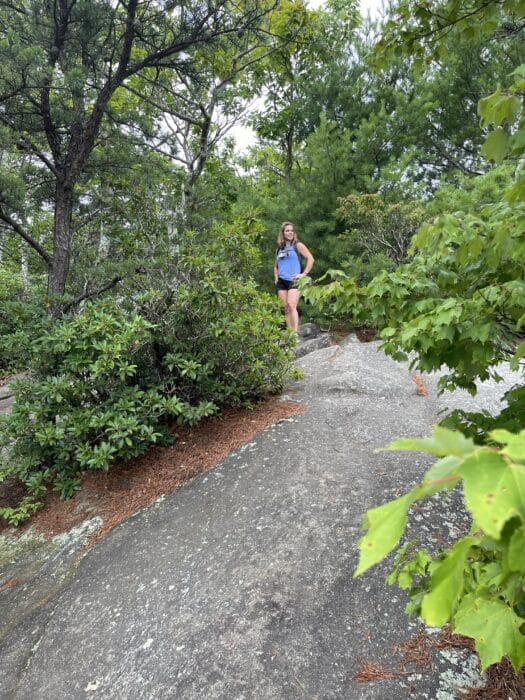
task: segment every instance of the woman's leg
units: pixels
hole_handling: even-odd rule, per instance
[[[289,315],[288,298],[288,290],[284,290],[280,289],[278,292],[278,296],[282,303],[287,327],[291,327],[289,325],[288,313]]]
[[[287,302],[288,312],[286,315],[287,324],[290,329],[298,333],[299,319],[297,308],[300,296],[300,291],[297,289],[289,289],[287,295]]]

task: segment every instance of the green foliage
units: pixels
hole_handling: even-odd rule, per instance
[[[268,30],[277,6],[264,0],[238,4],[229,2],[196,4],[188,14],[185,0],[154,4],[144,0],[125,5],[100,0],[63,2],[59,8],[39,0],[27,0],[19,6],[0,0],[0,100],[2,107],[0,185],[0,219],[2,228],[19,237],[38,256],[47,273],[50,311],[55,318],[68,311],[77,298],[91,298],[119,275],[110,268],[126,261],[128,269],[139,268],[144,248],[154,247],[162,236],[148,226],[145,208],[137,226],[130,226],[124,206],[147,191],[143,200],[154,211],[168,188],[177,191],[177,202],[171,202],[170,234],[182,223],[206,223],[215,216],[210,199],[218,210],[231,193],[221,190],[221,158],[210,159],[218,143],[251,98],[244,77],[256,63],[293,38],[297,26],[284,37]],[[49,225],[44,237],[34,230],[37,213],[45,210]],[[210,160],[207,185],[213,184],[213,194],[196,185]],[[288,3],[300,15],[301,3]],[[126,188],[111,187],[127,179]],[[140,240],[132,239],[139,230]]]
[[[236,220],[229,225],[219,224],[205,234],[188,234],[181,240],[178,254],[159,262],[159,270],[146,283],[158,282],[158,289],[137,290],[133,297],[88,304],[79,315],[53,322],[48,319],[48,325],[31,344],[30,376],[13,383],[16,400],[12,414],[0,418],[1,443],[6,449],[0,480],[12,477],[23,483],[29,495],[17,507],[0,509],[0,515],[15,525],[28,516],[38,505],[37,497],[50,486],[64,498],[70,497],[79,488],[82,471],[107,471],[115,459],[129,459],[142,453],[153,443],[172,440],[168,422],[193,424],[217,411],[219,406],[251,403],[272,392],[280,390],[291,373],[293,335],[281,330],[282,310],[274,297],[258,292],[249,274],[260,263],[254,242],[258,234],[257,222]],[[171,273],[170,288],[161,290],[161,284]]]
[[[384,271],[393,272],[396,267],[396,263],[390,256],[383,252],[377,252],[363,258],[358,255],[346,255],[344,242],[341,243],[341,268],[349,277],[355,279],[358,284],[363,285],[367,284],[377,275]]]
[[[522,549],[525,513],[525,433],[522,429],[525,412],[525,393],[521,374],[516,374],[519,383],[505,395],[508,405],[496,416],[458,412],[446,418],[446,425],[460,428],[467,436],[437,426],[431,439],[396,441],[392,449],[419,449],[440,458],[419,484],[407,494],[367,512],[364,523],[367,533],[360,543],[361,556],[356,576],[384,558],[396,545],[405,529],[408,511],[414,502],[461,484],[473,524],[471,534],[435,556],[407,544],[399,550],[390,580],[410,591],[407,611],[421,616],[429,625],[451,624],[455,631],[473,637],[484,668],[507,655],[518,670],[525,661],[525,593]],[[437,217],[434,222],[423,226],[412,242],[412,259],[392,272],[379,273],[367,286],[359,288],[353,279],[340,271],[330,271],[330,282],[304,291],[310,301],[380,327],[384,350],[395,358],[404,359],[412,352],[413,364],[424,370],[437,370],[445,364],[450,370],[440,380],[442,389],[460,386],[476,393],[476,380],[497,377],[497,364],[506,359],[517,372],[524,354],[522,331],[525,315],[525,285],[524,206],[521,202],[488,204],[475,214],[457,211]]]
[[[523,107],[523,95],[525,88],[525,64],[521,63],[512,73],[514,81],[504,93],[498,89],[495,93],[480,101],[478,107],[482,125],[486,127],[492,126],[496,129],[488,133],[483,147],[485,155],[497,163],[501,163],[504,158],[516,159],[519,163],[516,180],[506,196],[507,201],[512,202],[525,202],[525,168],[522,157],[525,152],[525,111]]]
[[[312,305],[318,312],[333,320],[344,321],[351,324],[360,322],[359,316],[355,309],[359,309],[360,291],[354,278],[341,270],[330,269],[313,284],[302,285],[302,294],[306,301]]]
[[[340,199],[340,205],[335,214],[349,227],[340,237],[351,245],[354,249],[354,253],[360,254],[363,260],[367,262],[375,255],[382,254],[392,259],[397,265],[406,259],[409,247],[413,236],[419,228],[424,218],[424,211],[420,204],[412,203],[399,203],[389,204],[379,195],[356,195],[352,194]]]
[[[259,291],[250,276],[260,263],[258,248],[253,244],[258,235],[257,223],[236,221],[230,224],[217,224],[207,242],[200,236],[190,236],[179,258],[179,274],[181,281],[175,292],[151,292],[140,301],[142,312],[155,326],[153,353],[154,361],[148,371],[155,371],[158,382],[168,357],[169,363],[196,361],[200,369],[191,376],[188,371],[175,373],[168,382],[176,381],[178,389],[187,400],[210,400],[223,405],[249,402],[281,389],[289,375],[294,339],[280,328],[282,311],[275,297]]]
[[[525,561],[523,557],[525,542],[525,429],[516,434],[503,430],[492,431],[489,437],[498,447],[477,446],[470,438],[437,426],[431,438],[397,440],[389,449],[422,451],[439,457],[420,483],[404,496],[369,511],[363,523],[367,531],[360,543],[360,560],[354,576],[359,575],[381,560],[394,549],[405,529],[409,508],[418,501],[461,484],[466,506],[472,518],[471,532],[448,548],[432,556],[424,550],[415,551],[411,543],[404,544],[398,551],[389,583],[396,583],[410,593],[409,612],[420,615],[430,626],[440,626],[448,622],[455,632],[474,638],[483,669],[507,656],[518,671],[525,662]]]
[[[280,329],[281,313],[272,297],[257,291],[253,284],[233,279],[225,281],[223,277],[211,272],[198,290],[194,288],[177,296],[158,323],[157,350],[161,355],[169,350],[169,356],[188,360],[190,356],[196,359],[202,371],[191,377],[188,372],[180,377],[184,387],[183,395],[215,401],[222,405],[246,403],[281,389],[289,373],[292,339]],[[188,350],[188,337],[192,337],[191,354]]]
[[[32,300],[28,300],[21,275],[13,272],[6,267],[0,270],[0,374],[8,374],[25,367],[29,359],[29,347],[32,339],[37,335],[39,328],[46,324],[43,315],[42,305],[37,303],[38,295],[38,288],[31,289]]]
[[[213,404],[206,402],[190,405],[180,399],[175,393],[163,394],[156,387],[144,385],[137,374],[138,360],[152,338],[152,325],[136,314],[127,314],[115,304],[107,302],[87,306],[82,314],[57,323],[32,344],[31,376],[11,383],[17,399],[11,415],[0,416],[0,443],[5,449],[0,476],[1,480],[14,476],[25,485],[29,495],[16,509],[0,509],[0,514],[14,525],[36,508],[36,498],[50,486],[64,498],[70,497],[80,486],[80,475],[84,470],[107,471],[115,458],[128,459],[144,452],[150,444],[171,439],[171,433],[163,426],[167,418],[174,417],[185,422],[194,422],[216,410]]]
[[[290,55],[297,48],[297,61],[287,61],[285,56],[271,63],[271,74],[265,77],[270,95],[254,124],[261,143],[243,163],[250,176],[244,178],[241,196],[244,204],[259,208],[268,235],[263,250],[265,259],[271,260],[275,233],[283,220],[294,221],[300,237],[315,254],[314,278],[334,268],[342,269],[364,285],[377,270],[379,260],[370,258],[380,249],[395,250],[396,263],[403,257],[411,232],[387,226],[386,243],[379,240],[384,226],[369,232],[365,221],[352,230],[336,214],[339,197],[379,194],[387,207],[417,198],[428,198],[440,180],[452,183],[458,196],[465,180],[486,171],[490,167],[479,151],[485,135],[479,128],[478,101],[499,83],[505,91],[523,53],[521,37],[466,37],[453,27],[446,37],[447,59],[417,72],[410,57],[398,50],[389,54],[378,73],[372,70],[372,49],[374,36],[382,27],[365,22],[359,27],[339,19],[340,6],[329,3],[320,10],[308,13],[303,45],[289,47]],[[393,51],[416,22],[414,17],[407,21],[414,3],[403,3],[403,22],[397,25],[396,41],[390,42]],[[260,284],[272,284],[271,265]],[[443,213],[466,207],[447,207],[443,200]],[[343,240],[339,237],[347,228],[352,233]],[[392,266],[387,259],[385,269],[392,272]],[[310,36],[315,37],[315,44],[307,43]]]
[[[461,486],[465,505],[471,517],[471,532],[434,556],[407,543],[399,549],[389,581],[409,590],[410,600],[407,611],[420,615],[430,626],[450,623],[454,631],[474,638],[483,669],[507,657],[518,672],[525,663],[525,565],[523,555],[525,540],[525,388],[522,381],[506,394],[507,406],[498,414],[457,412],[444,421],[448,426],[461,428],[461,433],[437,426],[431,439],[405,439],[396,441],[390,449],[423,451],[439,458],[419,484],[404,496],[367,512],[364,524],[367,532],[361,541],[357,576],[382,559],[395,547],[406,525],[409,508],[418,500]],[[364,289],[346,295],[348,305],[357,314],[369,311],[382,329],[383,347],[391,356],[406,358],[410,350],[418,367],[430,370],[446,364],[451,372],[440,380],[442,388],[464,387],[475,394],[477,378],[497,377],[497,364],[506,359],[516,371],[520,369],[525,351],[522,334],[525,321],[525,198],[523,163],[517,167],[514,183],[504,196],[492,195],[486,204],[478,187],[450,199],[463,201],[460,208],[448,214],[444,198],[434,206],[441,215],[417,234],[413,242],[413,259],[393,273],[380,275]],[[421,65],[426,57],[448,58],[446,36],[453,26],[461,37],[491,35],[505,13],[522,14],[523,2],[480,3],[475,0],[468,9],[451,0],[442,4],[439,16],[428,7],[419,6],[412,16],[413,3],[400,1],[378,52],[383,57],[406,52]],[[482,152],[497,163],[521,158],[525,148],[523,110],[523,66],[513,72],[515,83],[478,102],[483,127],[491,127]],[[468,206],[468,201],[478,197],[478,206]]]
[[[492,36],[499,25],[506,20],[510,23],[523,15],[523,0],[504,0],[500,2],[484,2],[480,0],[473,0],[468,3],[459,3],[455,0],[445,0],[441,5],[438,14],[431,5],[422,5],[409,0],[400,0],[395,6],[385,26],[383,35],[377,45],[377,58],[379,65],[393,55],[409,55],[417,66],[421,68],[428,64],[429,59],[446,61],[449,56],[450,48],[447,42],[447,38],[453,28],[461,38],[473,40]],[[512,35],[512,30],[507,33]]]
[[[445,216],[434,223],[423,227],[413,242],[415,255],[412,261],[391,274],[379,275],[366,289],[368,309],[376,324],[382,328],[383,350],[396,357],[413,350],[418,354],[416,362],[421,370],[432,371],[445,364],[452,370],[439,381],[443,388],[462,387],[475,393],[475,378],[487,379],[492,372],[491,367],[503,360],[511,360],[515,353],[525,311],[525,283],[523,279],[525,248],[523,241],[524,205],[510,207],[504,203],[488,207],[478,214],[465,213]]]
[[[460,173],[443,181],[426,205],[426,220],[432,220],[437,216],[459,212],[481,212],[485,207],[503,199],[506,191],[512,186],[514,177],[514,167],[507,163],[490,170],[481,177],[474,177]]]
[[[494,415],[488,411],[470,412],[456,409],[441,421],[441,425],[448,428],[459,430],[465,435],[472,438],[478,444],[483,444],[487,442],[489,431],[496,429],[506,429],[511,432],[518,432],[523,426],[525,411],[525,386],[518,385],[505,393],[501,399],[504,406],[500,412]]]
[[[478,213],[457,212],[440,217],[432,223],[424,225],[413,240],[413,258],[393,272],[382,272],[361,289],[340,273],[323,289],[309,288],[305,293],[309,301],[318,305],[328,304],[340,313],[348,313],[354,321],[364,322],[381,329],[382,349],[396,359],[407,359],[408,353],[415,353],[412,363],[424,371],[433,371],[446,364],[450,372],[440,378],[441,389],[462,387],[475,394],[475,381],[496,374],[495,365],[504,360],[518,361],[521,350],[518,344],[525,318],[525,282],[523,276],[525,265],[524,221],[525,205],[501,203],[488,206]]]

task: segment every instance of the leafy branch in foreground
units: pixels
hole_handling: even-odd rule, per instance
[[[410,591],[410,600],[406,611],[421,616],[430,626],[441,626],[449,622],[454,632],[474,638],[483,669],[507,656],[518,671],[525,662],[525,431],[515,434],[502,430],[491,431],[489,438],[500,446],[478,446],[460,433],[436,426],[431,439],[401,439],[394,442],[389,449],[422,451],[440,458],[429,470],[420,483],[404,496],[368,511],[364,523],[367,531],[360,543],[360,560],[354,576],[358,576],[380,561],[396,547],[406,527],[408,511],[415,502],[461,485],[466,506],[472,520],[470,533],[434,556],[424,550],[412,551],[410,542],[398,550],[393,570],[388,581]]]
[[[306,288],[305,295],[315,304],[375,325],[380,328],[384,351],[395,359],[413,358],[413,365],[428,372],[446,366],[449,372],[440,379],[440,389],[464,388],[475,395],[477,379],[498,378],[497,365],[506,360],[516,372],[523,366],[525,311],[525,167],[525,116],[523,105],[525,66],[520,65],[511,73],[512,83],[505,91],[499,90],[477,103],[482,126],[490,130],[483,147],[483,155],[498,164],[506,160],[516,169],[512,188],[485,207],[467,206],[460,212],[451,212],[447,206],[436,220],[422,228],[412,241],[412,258],[393,272],[382,272],[363,289],[341,271],[331,273],[332,280],[322,288]],[[364,524],[367,531],[360,543],[360,560],[355,576],[365,572],[395,548],[405,530],[410,507],[419,500],[460,486],[472,525],[469,534],[437,554],[405,544],[398,552],[389,581],[411,591],[408,611],[419,615],[433,627],[449,623],[454,631],[473,638],[484,669],[507,656],[517,671],[525,664],[525,429],[525,397],[522,372],[520,381],[506,396],[509,405],[497,417],[475,414],[456,416],[463,433],[436,426],[431,438],[397,440],[390,449],[423,451],[439,458],[416,487],[403,496],[366,512]],[[424,5],[410,0],[402,0],[396,6],[376,51],[380,62],[393,53],[408,56],[421,68],[434,57],[446,58],[446,37],[453,28],[461,37],[488,36],[523,17],[523,0],[514,0],[462,3],[452,0]]]
[[[522,368],[525,346],[522,330],[525,324],[525,198],[523,165],[518,164],[524,153],[523,77],[525,70],[522,66],[514,71],[515,82],[504,95],[498,91],[478,104],[483,126],[495,126],[485,143],[484,154],[499,164],[506,157],[518,166],[512,188],[479,211],[474,205],[459,212],[445,211],[431,223],[424,225],[412,241],[411,259],[392,272],[383,271],[363,288],[341,271],[329,272],[330,281],[322,287],[313,285],[305,289],[305,297],[316,306],[379,327],[383,351],[396,359],[409,359],[421,370],[436,371],[446,365],[449,371],[440,378],[440,389],[464,388],[475,395],[478,381],[498,377],[497,365],[508,361],[519,382],[506,396],[508,406],[496,417],[485,414],[454,414],[446,423],[460,427],[461,433],[437,426],[429,439],[398,439],[390,449],[423,451],[439,458],[420,484],[401,497],[366,512],[364,523],[367,532],[360,543],[360,560],[355,575],[360,575],[395,549],[405,531],[409,509],[417,501],[460,486],[472,524],[470,533],[436,555],[407,543],[398,550],[389,582],[409,590],[408,612],[419,615],[432,627],[449,623],[454,631],[474,639],[483,669],[507,657],[517,671],[525,664],[525,439],[525,401]]]

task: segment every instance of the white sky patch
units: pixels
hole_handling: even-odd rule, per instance
[[[360,5],[361,14],[366,17],[369,12],[371,17],[374,17],[381,13],[384,7],[387,3],[383,0],[361,0]]]
[[[246,152],[249,148],[255,144],[256,136],[254,131],[249,127],[237,123],[229,132],[229,135],[233,137],[235,141],[235,144],[239,152]]]

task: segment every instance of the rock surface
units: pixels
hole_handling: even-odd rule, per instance
[[[405,596],[384,584],[387,567],[382,565],[357,580],[353,579],[363,511],[404,492],[419,479],[430,461],[414,453],[374,452],[397,437],[428,435],[448,397],[436,398],[436,376],[424,376],[428,396],[418,396],[408,369],[377,352],[378,343],[359,344],[352,336],[346,342],[310,353],[296,360],[305,378],[289,387],[287,396],[303,404],[307,410],[266,430],[222,462],[216,469],[187,483],[182,489],[129,519],[91,549],[65,581],[62,590],[12,623],[0,643],[0,697],[21,700],[87,698],[228,698],[356,698],[360,699],[453,698],[458,690],[480,682],[472,653],[462,650],[437,652],[434,668],[401,670],[393,648],[413,636],[417,626],[404,617]],[[458,535],[469,525],[454,501],[415,513],[410,532],[437,544]],[[505,367],[503,384],[485,383],[476,399],[460,392],[449,398],[454,405],[498,409],[499,398],[516,377]],[[366,663],[381,664],[391,675],[364,684],[353,678]],[[0,618],[6,620],[13,589],[0,590]]]
[[[328,332],[321,331],[320,327],[316,324],[312,323],[307,323],[300,326],[298,332],[298,344],[294,352],[296,359],[305,355],[320,349],[328,347],[333,344],[333,336]]]

